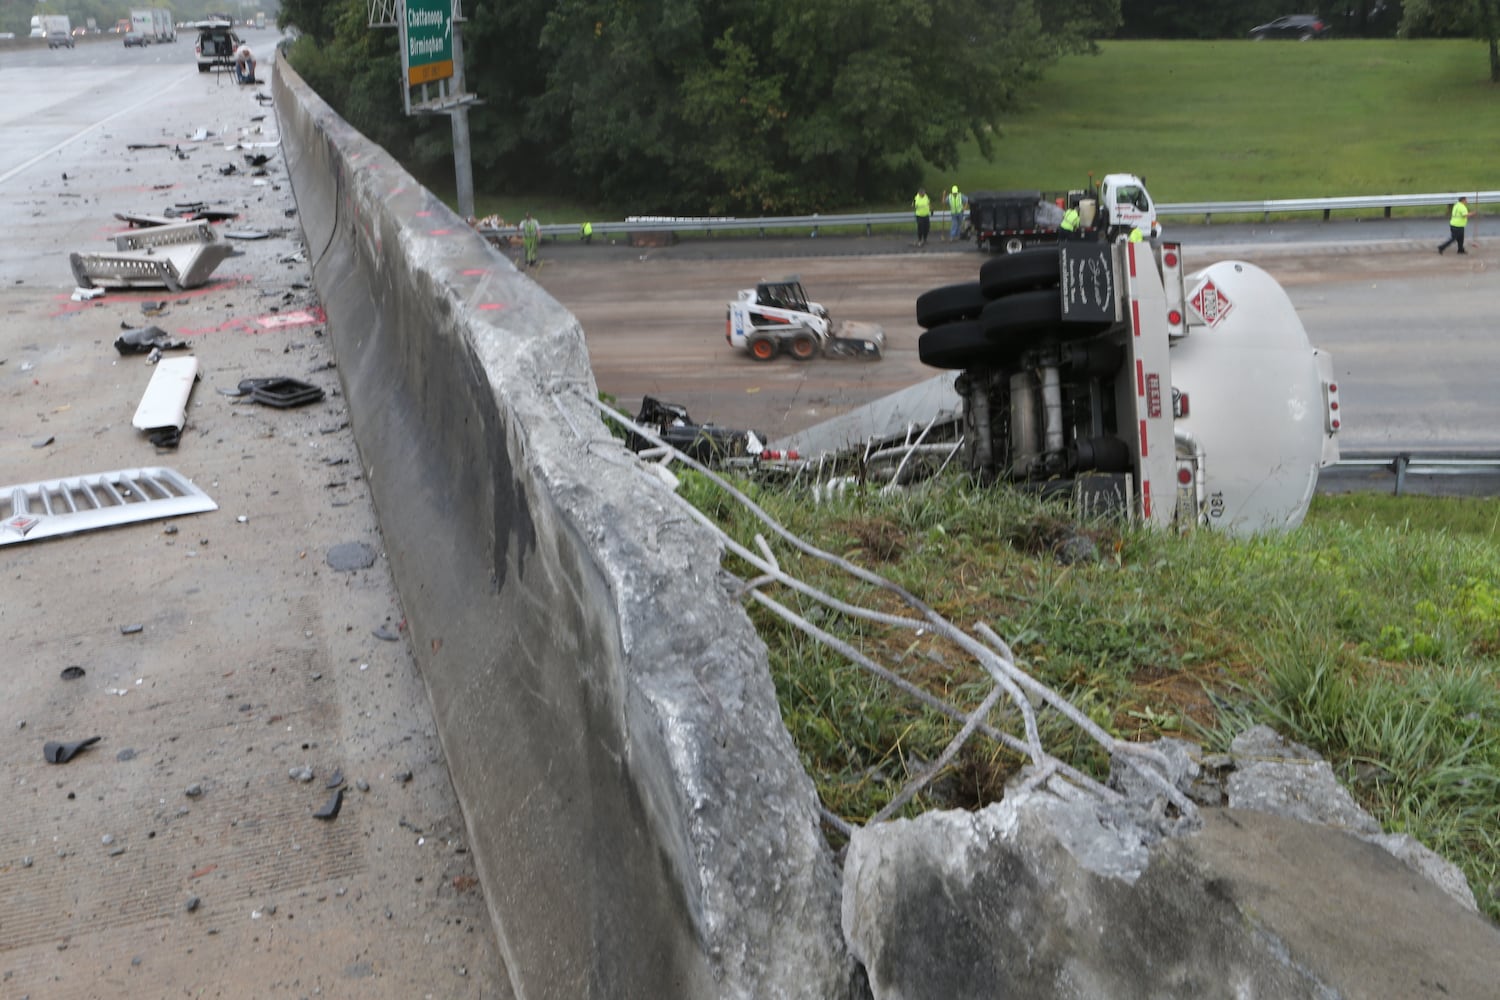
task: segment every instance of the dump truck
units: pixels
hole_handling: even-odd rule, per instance
[[[975,478],[1070,498],[1084,511],[1119,511],[1150,524],[1184,529],[1205,526],[1243,535],[1295,527],[1306,514],[1321,469],[1337,461],[1342,412],[1330,354],[1313,347],[1284,289],[1269,274],[1248,262],[1228,260],[1188,273],[1178,244],[1068,242],[989,259],[981,267],[978,281],[932,289],[917,298],[919,357],[930,366],[960,372],[952,384],[961,399],[960,453]]]
[[[1128,237],[1133,229],[1140,228],[1144,235],[1157,240],[1162,232],[1152,199],[1143,179],[1130,173],[1107,174],[1100,182],[1053,197],[1036,190],[998,192],[980,191],[969,195],[968,225],[980,250],[1015,253],[1032,246],[1056,243],[1062,238],[1061,221],[1067,207],[1080,210],[1080,238],[1114,240]]]
[[[885,341],[884,330],[875,324],[845,320],[836,330],[827,310],[821,304],[808,300],[799,279],[791,277],[779,280],[759,282],[755,288],[741,290],[727,309],[725,337],[731,348],[748,353],[756,361],[770,361],[784,353],[799,361],[807,361],[819,356],[875,360],[881,357]]]

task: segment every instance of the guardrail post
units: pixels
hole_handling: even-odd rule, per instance
[[[1392,214],[1392,207],[1388,205],[1384,207],[1384,217],[1387,219],[1391,218]]]
[[[1410,464],[1411,457],[1409,453],[1399,453],[1388,467],[1396,474],[1395,495],[1401,495],[1404,487],[1407,468]]]
[[[1323,211],[1323,221],[1326,222],[1330,220],[1331,213],[1331,209],[1325,208]]]

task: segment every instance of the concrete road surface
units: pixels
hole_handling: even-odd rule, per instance
[[[412,664],[401,606],[381,557],[381,540],[304,263],[294,202],[278,154],[274,109],[219,74],[199,75],[188,42],[145,51],[174,59],[157,65],[117,46],[82,46],[43,65],[0,71],[0,276],[0,486],[145,466],[172,466],[215,499],[219,510],[0,547],[0,752],[5,784],[0,820],[0,997],[16,998],[170,997],[505,997],[511,995],[422,683]],[[110,249],[119,211],[159,212],[195,200],[236,213],[220,230],[259,231],[199,289],[110,292],[96,301],[73,301],[69,252]],[[123,328],[152,324],[185,341],[202,366],[178,447],[158,450],[131,422],[154,367],[113,347]],[[282,411],[221,394],[248,377],[290,376],[326,390],[322,402]],[[46,762],[43,745],[101,738],[65,765]],[[331,565],[341,545],[372,557],[366,569]],[[253,175],[245,154],[270,154],[265,176]],[[343,789],[337,817],[314,818]]]

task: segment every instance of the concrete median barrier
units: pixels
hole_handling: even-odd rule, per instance
[[[681,514],[667,490],[613,440],[592,406],[597,392],[578,322],[376,146],[352,130],[278,60],[273,87],[282,141],[362,460],[497,931],[518,997],[829,997],[845,995],[851,966],[838,930],[839,880],[818,829],[815,794],[780,719],[762,644],[720,575],[716,543]]]

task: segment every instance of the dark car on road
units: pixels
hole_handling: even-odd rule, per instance
[[[74,40],[67,32],[59,31],[50,31],[47,36],[48,49],[60,47],[74,48]]]
[[[1250,29],[1250,37],[1255,40],[1276,39],[1294,39],[1304,41],[1323,38],[1329,33],[1329,27],[1318,15],[1287,15]]]
[[[123,40],[124,47],[143,47],[149,45],[149,40],[143,33],[137,33],[132,31],[125,34]]]

